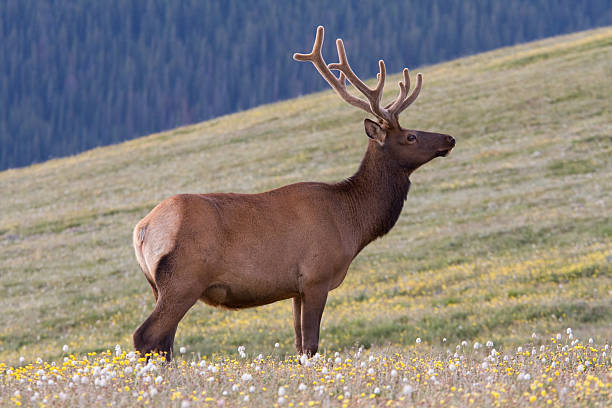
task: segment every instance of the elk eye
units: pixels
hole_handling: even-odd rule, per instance
[[[412,143],[416,141],[416,136],[411,134],[410,133],[407,137],[407,141],[410,143]]]

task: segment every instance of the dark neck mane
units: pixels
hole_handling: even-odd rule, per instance
[[[387,159],[374,141],[370,141],[368,148],[357,172],[353,176],[333,186],[343,195],[346,218],[342,221],[348,223],[355,238],[356,249],[357,253],[373,240],[388,233],[395,224],[400,214],[410,186],[409,173]]]

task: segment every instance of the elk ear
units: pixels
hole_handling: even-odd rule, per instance
[[[378,142],[381,146],[384,144],[386,137],[386,131],[377,123],[371,120],[366,118],[364,121],[365,130],[368,137]]]

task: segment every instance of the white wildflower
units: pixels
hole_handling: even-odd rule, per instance
[[[155,384],[160,384],[163,380],[162,376],[157,376],[155,379]]]
[[[405,385],[402,390],[402,393],[407,395],[411,394],[414,390],[412,386],[410,385]]]
[[[453,372],[457,369],[456,368],[455,364],[451,363],[450,363],[448,367],[451,372]]]
[[[579,364],[577,368],[577,371],[582,372],[586,369],[585,368],[583,364]]]
[[[420,339],[422,338],[417,338],[416,341],[417,344],[420,344],[422,340]]]
[[[490,340],[488,341],[487,341],[486,345],[488,348],[492,348],[494,345],[494,343]]]
[[[300,383],[298,387],[298,390],[300,391],[304,391],[308,388],[307,387],[304,383]]]
[[[279,397],[277,401],[279,405],[283,405],[285,402],[285,398],[283,397]]]
[[[121,347],[118,343],[115,347],[115,354],[118,358],[120,356],[122,352]]]
[[[396,370],[394,369],[393,369],[390,374],[392,378],[395,378],[397,375],[398,374]]]
[[[248,373],[244,373],[246,374],[243,374],[241,378],[242,380],[242,381],[246,382],[251,380],[252,379],[252,375]]]
[[[189,401],[187,400],[183,400],[181,403],[181,408],[189,408],[191,405]]]
[[[278,388],[278,395],[281,396],[285,395],[285,388],[282,386]]]
[[[280,346],[280,345],[277,341],[274,345],[274,348],[279,348]]]
[[[249,392],[251,393],[255,392],[256,389],[255,386],[250,386],[249,388]]]
[[[593,342],[593,338],[589,338],[588,342],[590,343],[588,344],[593,344],[594,340]]]
[[[379,387],[376,387],[373,392],[374,394],[379,395],[381,391],[380,391]]]
[[[242,401],[249,402],[250,398],[248,395],[245,395],[243,399],[244,400]]]

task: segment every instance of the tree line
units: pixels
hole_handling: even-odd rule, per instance
[[[389,72],[399,72],[404,66],[415,67],[511,44],[612,23],[612,13],[608,0],[591,0],[578,7],[572,0],[508,0],[504,1],[416,0],[359,0],[304,0],[285,2],[271,0],[221,1],[184,0],[176,2],[161,0],[5,0],[0,3],[0,169],[22,166],[202,120],[277,100],[291,98],[325,88],[326,84],[310,66],[291,61],[291,53],[310,51],[317,25],[325,25],[327,37],[323,53],[330,62],[336,58],[333,38],[344,38],[351,64],[361,77],[372,77],[377,71],[377,59],[384,58]]]

